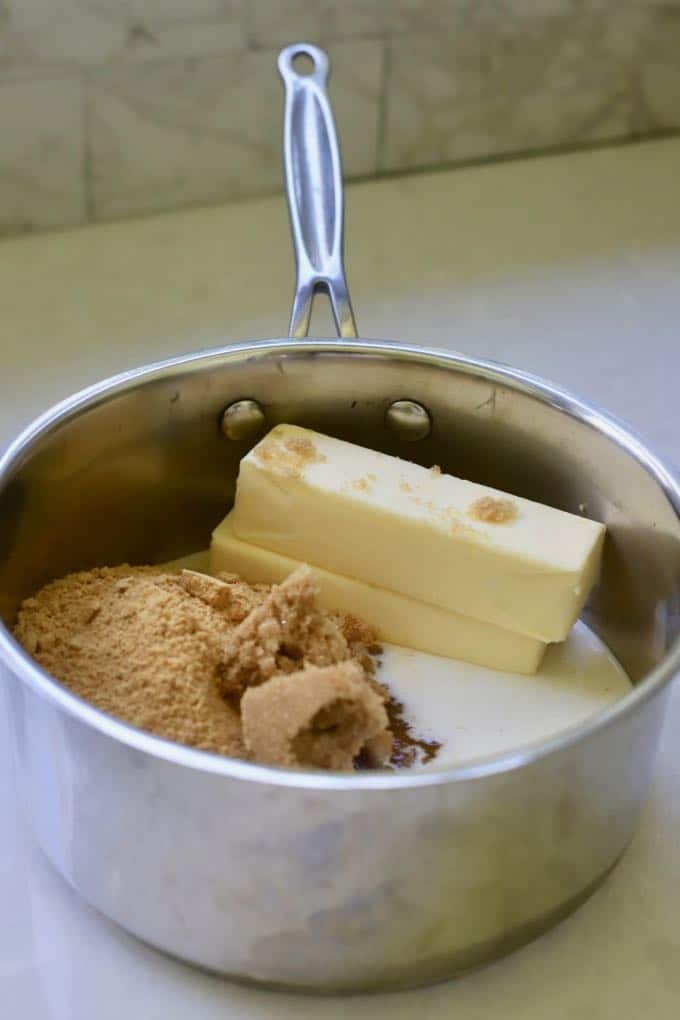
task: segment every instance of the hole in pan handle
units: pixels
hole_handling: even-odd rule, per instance
[[[285,90],[283,149],[285,179],[292,235],[297,265],[297,279],[289,329],[290,337],[303,338],[308,335],[313,299],[317,292],[328,293],[338,335],[344,338],[357,338],[357,329],[347,287],[343,263],[343,190],[341,161],[334,120],[326,89],[329,67],[328,57],[324,51],[310,44],[299,43],[287,47],[279,53],[278,66]]]

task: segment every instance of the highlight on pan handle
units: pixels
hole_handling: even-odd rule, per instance
[[[286,47],[279,55],[278,66],[285,90],[283,149],[286,190],[297,265],[297,281],[289,329],[290,337],[303,338],[308,335],[313,299],[317,292],[328,293],[339,337],[356,338],[357,329],[346,283],[343,262],[343,190],[341,161],[334,120],[326,89],[329,67],[328,57],[324,51],[310,44],[301,43]],[[309,66],[311,60],[309,74],[300,67],[301,62]]]

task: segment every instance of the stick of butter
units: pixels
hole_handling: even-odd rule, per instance
[[[598,575],[605,528],[601,524],[396,458],[295,426],[278,425],[242,459],[232,520],[234,533],[240,539],[324,569],[547,642],[563,640],[577,618]]]
[[[374,627],[382,640],[417,650],[516,673],[531,674],[539,667],[546,645],[528,636],[513,633],[484,622],[468,618],[378,587],[318,568],[313,568],[320,590],[320,602],[324,607],[353,614]],[[212,534],[209,569],[212,574],[225,571],[237,573],[250,583],[278,583],[300,566],[300,562],[258,546],[243,542],[235,536],[232,524],[232,514],[228,514]]]

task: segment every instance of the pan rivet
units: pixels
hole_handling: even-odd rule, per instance
[[[254,399],[243,399],[234,402],[227,407],[221,416],[221,431],[229,439],[235,441],[241,441],[255,438],[262,430],[265,424],[265,414],[261,407]]]
[[[425,407],[413,400],[397,400],[388,407],[385,418],[387,427],[395,436],[404,441],[416,441],[424,439],[431,433],[431,418]]]

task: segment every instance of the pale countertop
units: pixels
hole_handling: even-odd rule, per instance
[[[666,459],[680,461],[678,386],[680,375],[680,140],[668,141],[354,185],[347,194],[348,277],[362,335],[416,342],[498,359],[542,375],[623,417]],[[3,1020],[190,1020],[304,1020],[446,1018],[461,1020],[527,1020],[676,1019],[680,1002],[680,685],[676,685],[649,801],[631,849],[609,880],[581,910],[549,934],[501,962],[446,985],[394,996],[327,1000],[277,995],[239,987],[185,967],[142,945],[87,908],[47,866],[27,834],[13,791],[6,720],[0,707],[0,1015]],[[294,276],[284,199],[272,198],[6,242],[0,245],[1,340],[0,445],[45,406],[90,382],[122,369],[196,348],[285,333]]]

